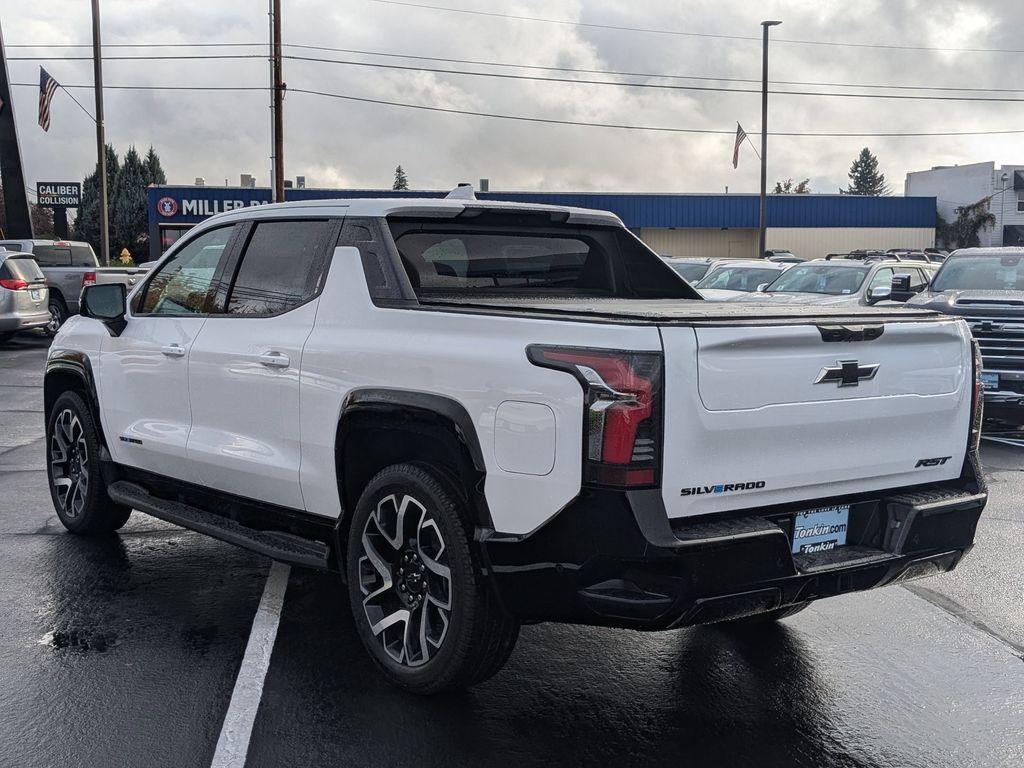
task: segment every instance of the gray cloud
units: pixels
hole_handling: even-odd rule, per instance
[[[633,132],[517,123],[399,109],[291,93],[286,100],[287,175],[305,174],[318,186],[376,187],[389,185],[394,165],[403,163],[415,188],[442,188],[486,175],[497,189],[700,191],[754,191],[757,185],[757,160],[747,147],[737,171],[730,166],[731,137]],[[284,24],[286,42],[557,66],[757,78],[761,69],[758,43],[630,33],[383,6],[363,0],[286,2]],[[778,38],[901,43],[932,46],[1021,47],[1015,35],[1024,25],[1024,5],[1016,0],[908,0],[904,2],[796,0],[754,3],[737,0],[625,3],[608,0],[526,0],[494,6],[469,0],[448,0],[452,5],[610,24],[757,35],[761,18],[782,18]],[[730,130],[739,121],[751,132],[759,128],[760,104],[758,94],[700,93],[492,79],[288,61],[284,67],[289,86],[374,98],[560,119]],[[119,147],[156,145],[172,182],[187,183],[202,175],[212,184],[252,171],[264,185],[269,177],[269,116],[266,93],[106,92],[107,138]],[[840,82],[1016,87],[1022,55],[920,52],[776,43],[772,49],[772,78]],[[862,145],[872,147],[896,192],[907,170],[974,161],[1021,162],[1019,135],[917,139],[775,138],[770,143],[769,179],[810,177],[816,191],[834,191],[845,184],[848,166]],[[775,130],[842,131],[980,130],[1018,127],[1024,105],[774,96],[770,124]],[[194,42],[266,40],[265,3],[137,0],[104,4],[104,42]],[[15,92],[23,155],[30,180],[80,179],[93,164],[93,126],[64,93],[56,95],[52,130],[45,135],[35,123],[35,91],[22,87]],[[266,85],[267,62],[251,61],[107,62],[107,84]],[[90,33],[87,3],[60,0],[31,4],[1,2],[5,42],[88,42]],[[62,83],[91,83],[89,62],[54,61],[45,66]],[[11,62],[12,80],[36,82],[38,63]],[[91,109],[91,92],[74,92]]]

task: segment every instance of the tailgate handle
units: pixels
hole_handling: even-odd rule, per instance
[[[844,326],[840,325],[832,326],[826,326],[818,325],[817,327],[821,335],[823,342],[846,342],[869,341],[877,339],[883,335],[884,325]]]

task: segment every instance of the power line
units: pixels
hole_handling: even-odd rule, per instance
[[[414,55],[303,44],[283,44],[289,48],[457,64],[571,73],[678,80],[692,80],[709,82],[760,83],[760,79],[717,76],[685,75],[586,68],[578,68]],[[980,93],[1024,93],[1024,88],[992,88],[891,84],[780,80],[771,80],[772,85],[848,88],[870,88],[894,90]],[[216,60],[267,60],[267,54],[214,54],[166,55],[104,56],[103,61]],[[92,56],[12,56],[7,61],[92,61]],[[356,65],[385,67],[386,65],[287,55],[291,59]],[[486,73],[468,73],[459,71],[423,69],[419,71],[460,74],[486,75]],[[587,82],[576,79],[565,82]],[[637,87],[657,87],[645,84]]]
[[[113,85],[103,84],[103,90],[134,90],[175,91],[267,91],[272,89],[268,86],[187,86],[165,85]],[[87,89],[91,90],[95,87],[91,84],[80,84],[66,85],[62,84],[60,88],[69,89]],[[39,88],[39,83],[11,83],[12,86],[23,87]]]
[[[367,0],[379,4],[499,18],[598,29],[663,35],[761,42],[761,37],[755,36],[733,35],[639,27],[635,27],[539,17],[409,2],[402,0]],[[819,46],[938,52],[1001,53],[1024,54],[1024,49],[976,48],[964,47],[956,48],[897,44],[863,43],[776,38],[772,38],[773,44],[778,43]]]
[[[263,42],[244,43],[240,42],[222,42],[218,43],[104,43],[102,48],[176,48],[187,47],[191,48],[204,47],[266,47],[267,43]],[[13,49],[17,48],[40,49],[53,49],[92,48],[91,42],[81,44],[5,44],[5,48]]]
[[[410,59],[446,63],[559,72],[683,80],[750,83],[760,84],[761,78],[744,78],[670,74],[599,69],[564,67],[427,56],[334,47],[294,43],[284,45],[291,48],[393,58]],[[879,84],[812,81],[770,80],[772,85],[789,85],[850,88],[874,88],[900,90],[928,90],[941,91],[1015,93],[1024,92],[1024,89],[939,86],[921,86],[901,84]]]
[[[716,86],[684,85],[659,83],[643,83],[571,78],[565,78],[518,74],[446,69],[418,66],[332,59],[291,55],[284,55],[286,59],[311,62],[403,71],[427,72],[441,74],[539,82],[551,82],[663,90],[732,93],[762,93],[760,88],[731,88]],[[997,102],[1001,103],[1024,102],[1024,98],[1003,96],[972,96],[854,93],[815,91],[773,90],[772,96],[811,96],[872,99],[981,102]]]
[[[727,135],[734,136],[736,130],[700,129],[589,122],[475,111],[400,102],[297,88],[289,88],[289,93],[302,93],[350,101],[451,114],[536,123],[653,132]],[[774,131],[768,135],[780,137],[831,138],[886,138],[996,135],[1024,134],[1024,129],[1008,130],[923,132],[796,132]]]

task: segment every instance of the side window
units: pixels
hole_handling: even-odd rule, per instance
[[[70,248],[71,261],[73,266],[80,266],[97,267],[97,260],[90,245],[78,245],[72,244]]]
[[[234,230],[234,226],[226,226],[205,233],[186,244],[169,260],[163,264],[146,286],[139,310],[140,314],[168,315],[205,313],[207,299],[213,288],[213,280],[222,256]]]
[[[64,267],[71,266],[71,252],[68,246],[59,247],[52,245],[34,245],[32,250],[34,259],[40,266],[55,267]]]
[[[883,286],[890,286],[894,275],[894,272],[892,268],[883,268],[878,270],[872,278],[868,289]]]
[[[327,237],[332,230],[332,222],[325,220],[303,220],[299,221],[273,221],[257,223],[241,258],[228,297],[226,313],[236,315],[271,315],[286,312],[310,299],[319,291],[322,279]]]
[[[917,268],[910,268],[905,271],[911,276],[910,286],[910,290],[916,293],[922,291],[926,287],[929,280],[929,274]]]

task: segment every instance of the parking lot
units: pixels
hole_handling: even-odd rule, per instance
[[[1024,449],[987,443],[982,453],[992,493],[972,554],[956,572],[927,580],[826,601],[771,629],[746,632],[701,627],[658,634],[549,625],[527,626],[508,666],[488,683],[456,696],[415,698],[387,686],[368,663],[353,628],[344,589],[337,577],[292,569],[271,656],[250,738],[241,746],[249,766],[290,765],[412,766],[589,764],[594,765],[1020,766],[1024,761],[1024,582],[1022,575]],[[41,383],[47,340],[24,334],[0,349],[0,741],[0,766],[209,765],[213,759],[271,564],[264,558],[137,513],[117,535],[88,539],[65,534],[53,511],[45,480]]]

